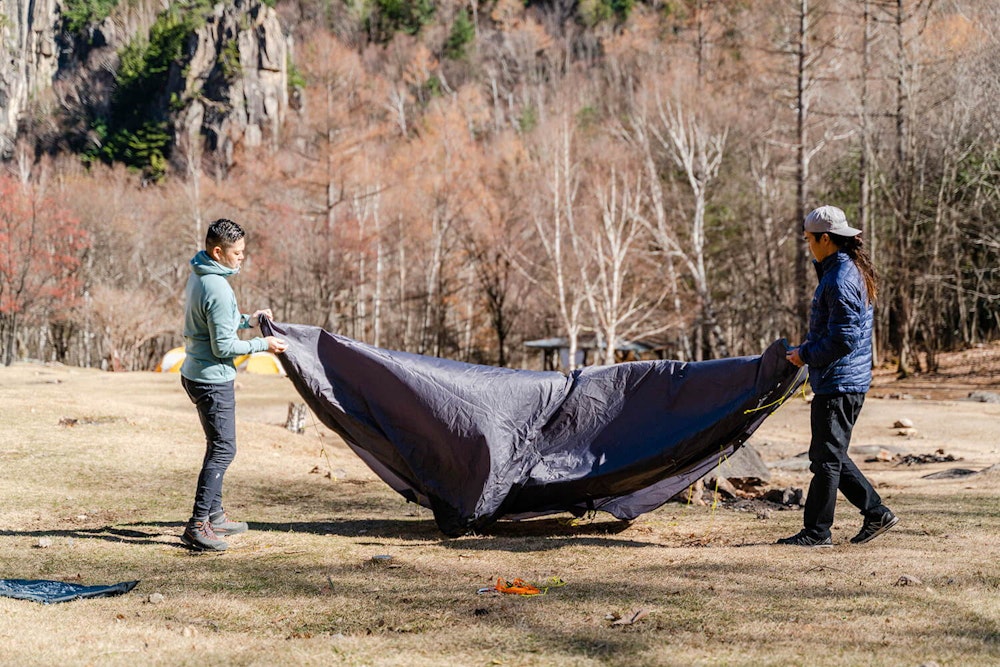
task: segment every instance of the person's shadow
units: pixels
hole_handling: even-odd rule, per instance
[[[22,531],[0,530],[0,536],[37,538],[39,542],[34,546],[43,547],[41,540],[58,538],[67,539],[93,539],[119,543],[139,545],[157,545],[168,544],[163,538],[177,538],[174,534],[161,531],[146,531],[133,529],[132,526],[178,526],[176,523],[143,523],[139,524],[126,524],[127,527],[113,526],[106,526],[95,528],[53,529],[33,531]]]
[[[611,537],[630,529],[631,521],[597,521],[575,522],[571,519],[549,517],[520,521],[499,521],[480,531],[456,538],[443,535],[432,519],[335,519],[327,521],[279,522],[249,522],[249,530],[263,532],[288,532],[358,538],[361,544],[381,545],[387,540],[438,545],[461,550],[538,551],[555,549],[572,544],[586,544],[596,546],[631,546],[636,547],[663,546],[652,542]],[[174,521],[139,521],[131,523],[90,528],[53,529],[31,531],[0,530],[0,536],[33,538],[39,540],[38,547],[43,539],[85,539],[140,546],[166,546],[187,549],[178,539],[185,523]]]
[[[321,535],[332,535],[359,539],[359,544],[384,545],[386,540],[439,545],[460,550],[478,549],[483,550],[516,551],[549,550],[573,544],[644,547],[661,545],[650,542],[609,537],[627,531],[633,523],[628,521],[597,521],[575,522],[571,519],[547,517],[520,521],[499,521],[480,531],[454,538],[443,535],[432,519],[335,519],[323,522],[253,522],[249,524],[251,530],[289,532],[302,532]]]

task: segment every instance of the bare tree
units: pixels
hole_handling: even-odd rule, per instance
[[[599,223],[591,234],[589,249],[594,258],[592,273],[580,276],[586,287],[588,303],[597,323],[597,330],[605,347],[605,364],[616,363],[616,346],[620,338],[644,337],[666,330],[667,326],[652,321],[667,293],[661,290],[651,290],[642,280],[638,270],[644,259],[640,245],[644,237],[642,219],[643,199],[641,177],[636,177],[634,183],[629,183],[626,176],[622,176],[612,167],[606,185],[596,184],[596,194],[599,206]]]
[[[704,350],[710,358],[728,355],[728,347],[716,317],[706,259],[706,226],[705,215],[709,189],[718,175],[724,154],[729,129],[711,130],[705,120],[685,111],[678,101],[665,101],[657,95],[657,124],[650,126],[650,130],[664,152],[674,164],[682,170],[691,194],[690,210],[686,224],[686,239],[682,239],[673,229],[665,224],[667,216],[658,216],[655,225],[648,225],[653,237],[660,246],[676,254],[687,268],[699,299],[701,317],[697,331],[699,344],[695,345],[695,359],[701,359]]]
[[[651,232],[653,237],[660,240],[656,245],[661,267],[660,278],[663,293],[669,301],[674,320],[683,321],[683,309],[677,270],[675,263],[679,253],[674,249],[675,244],[662,240],[675,237],[664,191],[659,163],[654,155],[654,145],[651,133],[651,123],[642,104],[636,104],[633,112],[629,117],[627,126],[622,125],[618,126],[618,134],[630,145],[637,149],[646,175],[645,183],[649,190],[649,203],[647,216],[652,216],[652,221],[647,217],[642,218],[643,225]],[[686,334],[681,333],[680,357],[686,359],[692,358],[690,339]]]
[[[584,331],[583,310],[587,297],[585,287],[578,281],[578,276],[587,272],[587,267],[579,264],[583,258],[574,249],[577,201],[580,182],[579,168],[573,156],[573,134],[568,118],[564,112],[558,130],[557,143],[546,147],[547,151],[542,157],[542,169],[539,175],[545,179],[545,202],[533,211],[533,218],[538,240],[548,264],[549,282],[538,280],[534,283],[552,296],[563,328],[568,338],[568,372],[575,370],[580,334]]]

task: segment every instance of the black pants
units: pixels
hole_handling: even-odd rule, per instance
[[[834,394],[830,395],[815,395],[811,405],[811,422],[812,436],[809,453],[810,469],[814,475],[810,485],[804,511],[804,525],[807,532],[817,538],[830,537],[833,523],[838,490],[869,519],[878,519],[886,510],[880,497],[862,473],[848,456],[848,452],[852,431],[865,399],[865,394]]]
[[[234,459],[236,451],[235,404],[234,382],[215,384],[196,382],[182,377],[182,385],[197,409],[206,438],[206,451],[197,485],[192,520],[205,521],[210,515],[222,511],[222,489],[225,472]]]

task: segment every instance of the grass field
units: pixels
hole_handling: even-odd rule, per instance
[[[563,516],[498,525],[487,534],[448,540],[438,531],[429,511],[406,502],[380,482],[332,433],[314,424],[301,436],[282,429],[288,402],[298,400],[288,380],[241,374],[237,391],[240,451],[226,478],[226,507],[235,518],[251,521],[251,533],[232,538],[230,552],[196,556],[177,541],[189,511],[204,444],[195,413],[174,376],[140,373],[121,374],[20,363],[0,371],[0,576],[94,584],[141,580],[126,596],[46,605],[0,597],[0,663],[14,665],[544,665],[998,665],[1000,655],[1000,475],[931,482],[920,477],[932,470],[865,466],[902,522],[896,530],[862,547],[847,544],[860,519],[845,502],[839,507],[834,549],[816,551],[771,545],[801,527],[801,512],[752,513],[672,503],[627,525],[602,516],[572,526]],[[904,406],[923,434],[908,446],[921,450],[943,447],[962,453],[964,468],[1000,462],[995,434],[1000,405],[916,400]],[[766,458],[806,448],[807,407],[798,399],[780,408],[755,437]],[[896,443],[886,426],[900,404],[871,400],[854,441]],[[476,593],[500,577],[542,582],[556,576],[567,582],[536,598]],[[805,486],[809,473],[786,473],[777,483]]]

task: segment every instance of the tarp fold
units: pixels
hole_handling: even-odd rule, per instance
[[[47,604],[65,602],[78,599],[115,596],[130,592],[140,581],[131,581],[108,585],[94,585],[90,586],[49,580],[0,579],[0,596],[33,601]]]
[[[315,327],[262,320],[262,332],[287,339],[290,348],[279,358],[298,392],[322,422],[340,435],[374,472],[404,497],[432,509],[441,531],[452,536],[483,528],[501,518],[517,518],[566,511],[579,515],[592,510],[605,511],[620,519],[631,519],[660,506],[739,447],[771,412],[802,382],[802,373],[785,359],[786,341],[775,341],[762,355],[700,362],[644,361],[583,368],[569,375],[491,367],[377,348]]]

